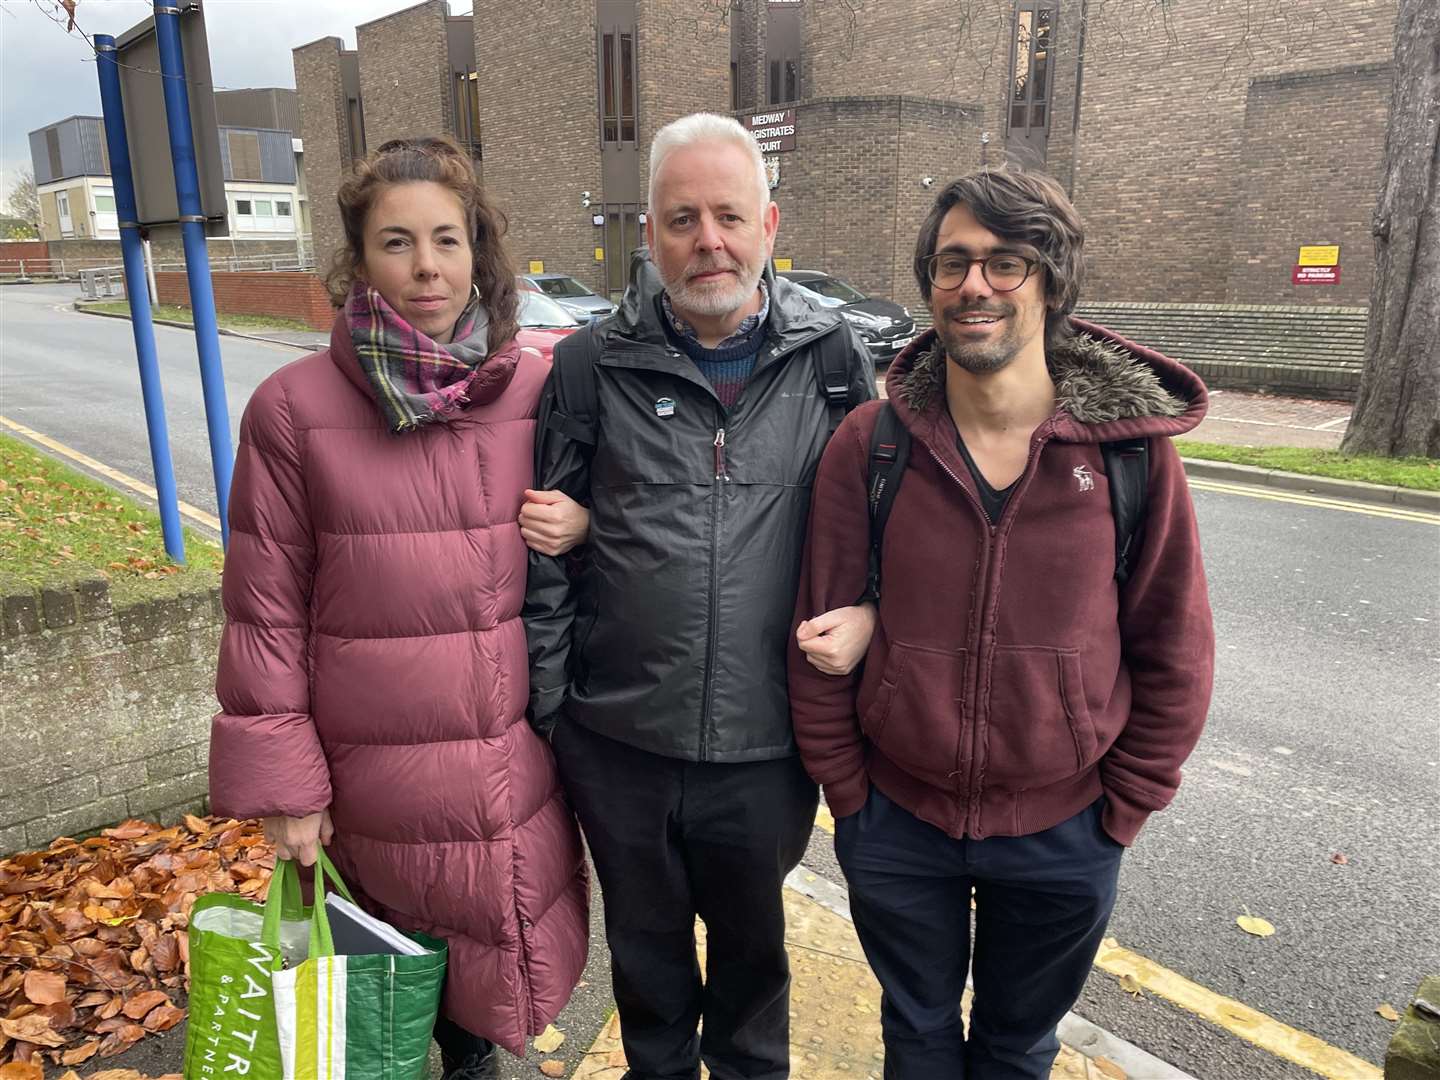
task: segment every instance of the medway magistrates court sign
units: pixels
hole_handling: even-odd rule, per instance
[[[745,126],[757,141],[762,154],[770,154],[794,150],[796,146],[796,110],[792,108],[784,110],[752,114],[746,117]]]

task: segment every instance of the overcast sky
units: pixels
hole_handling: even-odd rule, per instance
[[[55,0],[0,0],[0,200],[7,196],[21,169],[30,167],[28,132],[72,115],[100,115],[100,100],[93,52],[77,31],[66,36],[63,11]],[[291,49],[325,36],[342,37],[347,48],[355,48],[354,26],[413,5],[417,0],[206,0],[204,5],[212,71],[217,88],[295,87]],[[116,36],[152,15],[153,5],[147,0],[78,0],[75,21],[87,34],[108,33]],[[472,0],[448,0],[452,14],[469,13]]]

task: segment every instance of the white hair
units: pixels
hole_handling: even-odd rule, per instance
[[[753,165],[761,210],[770,202],[770,191],[764,160],[756,140],[740,123],[731,117],[702,112],[688,115],[674,121],[661,128],[652,139],[649,166],[648,191],[648,205],[653,213],[656,208],[656,181],[661,164],[674,151],[687,146],[708,142],[729,142],[741,148]]]

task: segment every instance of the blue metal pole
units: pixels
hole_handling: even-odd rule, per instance
[[[229,529],[228,505],[233,461],[228,412],[198,176],[179,23],[181,8],[159,0],[154,5],[155,23],[189,292],[194,322],[223,545],[228,549]]]
[[[96,34],[93,39],[96,51],[102,107],[120,233],[127,295],[129,300],[150,449],[165,548],[170,557],[178,563],[185,563],[184,542],[161,386],[142,245],[139,230],[114,40],[112,35]]]

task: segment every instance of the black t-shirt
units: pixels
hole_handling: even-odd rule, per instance
[[[972,475],[985,514],[992,525],[998,523],[1010,496],[1019,480],[1000,490],[995,489],[985,478],[975,462],[951,416],[952,428],[955,432],[957,447]]]

